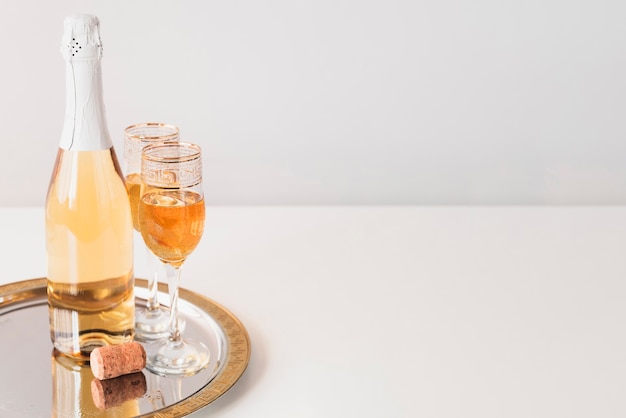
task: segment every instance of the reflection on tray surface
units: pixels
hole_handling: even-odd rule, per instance
[[[99,380],[95,378],[91,381],[91,392],[94,403],[99,409],[105,410],[122,404],[127,401],[131,401],[141,397],[147,392],[147,385],[145,375],[141,372],[137,372],[131,374],[123,375],[115,378],[103,380]]]
[[[205,342],[215,355],[207,368],[193,376],[181,378],[157,376],[146,369],[135,375],[125,375],[118,381],[94,382],[94,376],[88,361],[74,360],[52,349],[49,334],[48,309],[45,277],[0,286],[0,333],[21,344],[3,344],[0,368],[3,372],[0,382],[0,410],[8,416],[35,416],[74,417],[78,411],[81,416],[99,417],[127,417],[153,413],[176,417],[186,416],[209,404],[230,388],[244,372],[250,357],[250,343],[246,330],[236,318],[222,307],[201,295],[182,289],[180,304],[181,312],[185,315],[189,334]],[[136,303],[145,306],[146,280],[136,279]],[[160,288],[159,297],[167,294]],[[29,360],[15,362],[16,358]]]
[[[108,408],[107,416],[131,417],[141,414],[137,397],[128,397],[125,402],[120,394],[112,393],[102,397],[92,397],[92,385],[93,375],[88,363],[77,361],[65,356],[54,350],[52,354],[52,416],[57,417],[73,417],[78,409],[82,416],[100,416],[103,409]],[[114,388],[116,392],[121,389],[120,384],[129,383],[125,380],[111,383],[105,386],[109,392]]]

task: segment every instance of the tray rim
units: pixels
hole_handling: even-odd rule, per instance
[[[227,346],[227,351],[224,365],[216,376],[191,395],[173,404],[158,410],[137,416],[158,418],[186,416],[203,408],[217,399],[229,390],[236,383],[246,370],[251,356],[251,345],[248,333],[242,322],[224,306],[205,296],[181,287],[178,292],[180,298],[196,306],[214,319],[224,332]],[[0,285],[0,307],[35,298],[45,296],[47,289],[47,278],[36,278]],[[148,281],[140,278],[135,278],[134,287],[147,288]],[[167,285],[159,282],[159,291],[167,294]]]

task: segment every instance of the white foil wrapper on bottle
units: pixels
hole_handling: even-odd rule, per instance
[[[102,57],[102,46],[98,17],[90,15],[71,15],[64,20],[64,32],[62,40],[61,52],[68,64],[66,68],[66,111],[64,128],[59,146],[66,150],[97,150],[110,148],[112,144],[105,117],[105,107],[103,101],[100,61]],[[80,137],[80,141],[76,141],[76,137]]]

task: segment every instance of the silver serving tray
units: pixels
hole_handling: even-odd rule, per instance
[[[208,367],[194,376],[186,377],[164,377],[155,375],[144,369],[139,375],[106,383],[104,390],[111,402],[103,409],[95,405],[91,390],[94,379],[88,364],[78,364],[54,353],[49,336],[46,279],[33,279],[0,286],[0,333],[2,340],[0,347],[0,416],[29,417],[49,416],[64,417],[84,416],[89,417],[182,417],[205,407],[233,386],[246,369],[251,354],[249,337],[243,325],[234,315],[212,300],[185,289],[180,288],[179,309],[186,321],[184,335],[203,341],[211,351],[211,359]],[[147,281],[136,278],[135,296],[137,306],[145,306]],[[160,286],[159,298],[166,302],[166,286]]]

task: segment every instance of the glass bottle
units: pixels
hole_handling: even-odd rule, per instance
[[[62,52],[66,61],[66,109],[64,126],[46,200],[47,285],[51,339],[55,348],[65,355],[77,358],[86,358],[94,348],[102,345],[124,343],[132,340],[134,333],[134,312],[133,231],[129,200],[121,171],[107,126],[102,91],[101,66],[102,49],[98,18],[91,15],[74,15],[65,18]]]

